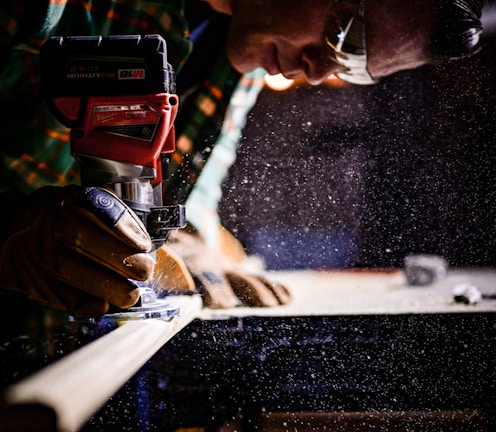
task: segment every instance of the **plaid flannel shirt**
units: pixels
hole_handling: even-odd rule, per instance
[[[184,0],[145,1],[141,0],[25,0],[8,0],[0,5],[0,159],[1,168],[0,191],[14,190],[28,192],[45,185],[64,185],[79,182],[78,167],[70,153],[68,130],[55,119],[43,103],[40,91],[38,54],[40,45],[51,35],[58,35],[161,34],[167,41],[168,59],[178,74],[192,49],[184,13]],[[237,88],[237,116],[245,117],[262,85],[260,80],[247,78],[237,87],[240,76],[230,65],[224,52],[220,50],[219,55],[214,61],[208,78],[199,85],[176,121],[176,151],[171,155],[170,176],[166,183],[168,201],[185,203],[215,147],[232,93]],[[221,163],[215,175],[211,175],[202,201],[205,205],[203,211],[200,203],[191,207],[194,214],[214,214],[219,197],[220,183],[212,184],[223,180],[229,166]],[[229,160],[234,161],[235,146],[234,142],[240,135],[243,122],[228,123],[233,127],[231,132],[222,134],[221,141],[226,139],[232,143],[226,147],[232,153]],[[252,95],[244,100],[239,92]],[[247,101],[243,109],[240,99]]]

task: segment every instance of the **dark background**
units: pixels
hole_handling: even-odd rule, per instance
[[[220,211],[223,224],[238,237],[249,252],[263,256],[269,269],[355,267],[385,267],[401,265],[404,257],[412,253],[432,253],[442,255],[454,266],[496,265],[496,115],[496,34],[486,27],[482,50],[472,58],[438,66],[427,66],[417,70],[398,73],[373,86],[308,86],[301,83],[282,93],[264,88],[247,122],[236,161],[225,185]]]

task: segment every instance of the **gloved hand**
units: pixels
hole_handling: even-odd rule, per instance
[[[168,243],[157,250],[157,262],[155,270],[153,286],[156,290],[177,291],[195,289],[195,284],[203,296],[205,305],[212,308],[229,308],[239,306],[261,307],[266,306],[275,306],[288,303],[291,297],[289,292],[283,285],[265,278],[259,268],[254,271],[246,266],[247,257],[240,243],[226,230],[221,227],[221,239],[219,248],[213,248],[206,245],[198,232],[193,227],[189,226],[187,228],[171,232]]]
[[[130,307],[138,301],[139,293],[137,287],[130,279],[144,281],[153,274],[154,259],[146,253],[151,249],[151,240],[143,224],[129,208],[111,192],[100,188],[72,186],[62,187],[43,187],[29,195],[22,195],[3,203],[0,252],[0,288],[18,292],[53,309],[65,311],[76,317],[98,317],[107,312],[110,304],[119,307]]]

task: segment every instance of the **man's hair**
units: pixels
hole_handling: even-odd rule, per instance
[[[485,0],[440,0],[435,10],[435,21],[433,31],[431,37],[430,52],[433,59],[441,60],[461,58],[471,55],[478,51],[479,47],[480,38],[483,28],[481,21],[481,15]]]

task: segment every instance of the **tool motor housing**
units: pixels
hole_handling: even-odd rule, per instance
[[[178,98],[175,94],[175,76],[172,67],[167,63],[166,42],[160,35],[133,36],[95,36],[52,37],[41,47],[42,67],[41,72],[45,97],[54,115],[65,125],[71,128],[71,148],[75,157],[86,155],[148,167],[158,170],[154,183],[161,182],[160,153],[171,153],[175,147],[173,124],[177,111]]]
[[[185,226],[184,206],[162,206],[162,181],[167,178],[168,154],[175,150],[174,120],[176,116],[179,102],[175,90],[175,73],[167,59],[166,41],[159,35],[117,35],[108,37],[94,36],[51,37],[40,48],[42,87],[44,97],[56,118],[70,129],[71,152],[81,166],[81,180],[83,185],[108,187],[118,194],[143,220],[149,228],[153,240],[165,236],[164,230]]]

